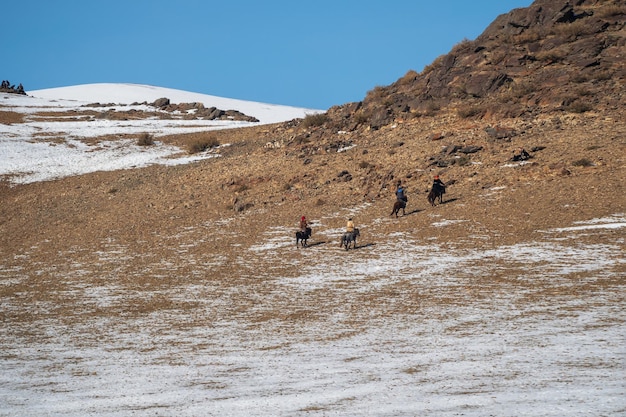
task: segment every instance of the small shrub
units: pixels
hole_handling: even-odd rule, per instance
[[[323,125],[323,124],[329,120],[328,115],[325,113],[319,113],[317,114],[307,114],[304,119],[302,123],[304,127],[315,127]]]
[[[140,136],[137,140],[137,145],[142,146],[150,146],[154,145],[154,140],[152,135],[148,133],[144,133],[140,135]]]
[[[401,85],[409,85],[413,83],[417,78],[419,74],[415,71],[413,70],[409,70],[399,81],[400,86]]]
[[[453,46],[451,53],[456,54],[460,54],[469,51],[469,49],[473,46],[473,42],[466,38],[463,39],[463,40]]]
[[[578,74],[574,74],[571,78],[571,81],[575,83],[579,83],[580,84],[589,81],[589,77],[587,75],[579,73],[576,73]]]
[[[536,54],[536,58],[540,61],[553,62],[559,62],[563,60],[567,56],[567,52],[563,49],[559,49],[555,48],[550,50],[540,52]]]
[[[219,141],[214,137],[209,137],[207,138],[199,138],[189,143],[188,148],[188,153],[193,154],[203,152],[214,147],[219,146]]]
[[[250,187],[246,184],[239,184],[235,187],[234,191],[238,193],[244,192],[250,189]]]
[[[443,62],[446,56],[444,55],[440,55],[430,64],[426,65],[421,73],[422,75],[426,75],[442,67],[443,66]]]
[[[478,106],[468,106],[466,107],[460,108],[457,110],[457,114],[462,118],[469,118],[477,116],[484,114],[484,110],[482,107]]]
[[[502,50],[497,50],[493,52],[488,57],[491,64],[496,65],[500,64],[508,55],[506,51]]]
[[[362,161],[359,163],[359,167],[362,169],[366,169],[372,166],[368,161]]]
[[[592,161],[587,158],[583,158],[572,162],[573,167],[574,166],[581,167],[590,167],[594,165]]]
[[[544,39],[545,35],[542,30],[533,29],[529,29],[517,35],[513,35],[514,43],[519,44],[523,44],[535,42]]]
[[[580,19],[575,21],[571,23],[564,23],[558,24],[554,26],[554,34],[567,37],[576,37],[584,35],[589,35],[593,33],[593,25],[588,25],[585,19]]]
[[[459,166],[466,166],[471,164],[471,159],[469,156],[465,155],[464,155],[460,157],[457,162]]]
[[[359,112],[359,113],[355,115],[355,120],[357,124],[365,124],[368,122],[369,118],[368,114],[367,114],[363,112]]]
[[[612,73],[611,72],[607,70],[608,71],[603,71],[598,73],[594,75],[593,80],[598,81],[607,81],[612,79],[613,77]]]
[[[513,83],[510,90],[512,95],[516,98],[521,98],[530,94],[536,91],[536,87],[535,83],[527,81],[523,81],[518,83]]]
[[[626,6],[614,4],[615,5],[609,5],[602,8],[597,11],[597,15],[602,18],[605,18],[626,14]]]
[[[583,113],[592,110],[593,107],[589,103],[580,101],[574,101],[566,107],[567,110],[574,113]]]

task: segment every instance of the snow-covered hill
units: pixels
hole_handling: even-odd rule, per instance
[[[26,115],[23,123],[0,123],[0,177],[4,176],[14,183],[29,183],[102,170],[113,170],[157,164],[183,164],[215,155],[210,153],[188,155],[179,148],[158,142],[159,136],[281,122],[320,112],[320,110],[300,108],[232,99],[166,88],[132,84],[110,84],[102,83],[29,91],[27,96],[4,93],[0,95],[0,111],[16,112]],[[167,98],[173,103],[201,102],[206,107],[215,107],[222,110],[235,110],[258,119],[258,123],[224,120],[199,120],[150,118],[134,120],[119,120],[81,115],[86,110],[94,112],[139,110],[154,112],[154,107],[134,103],[150,103],[160,98]],[[147,147],[137,145],[136,140],[128,139],[129,135],[138,135],[145,132],[151,134],[157,139],[155,146]],[[86,138],[95,138],[108,137],[94,145],[93,140],[86,142]],[[55,112],[55,117],[43,116],[44,112]],[[102,107],[84,106],[101,102]]]
[[[255,117],[263,124],[280,122],[297,118],[301,118],[309,114],[321,112],[319,110],[302,108],[240,100],[154,86],[134,84],[97,83],[56,88],[28,91],[27,94],[33,97],[51,100],[63,100],[87,103],[104,103],[129,104],[139,102],[151,102],[164,97],[169,98],[171,102],[178,103],[201,102],[207,107],[214,107],[224,110],[237,110],[249,116]]]

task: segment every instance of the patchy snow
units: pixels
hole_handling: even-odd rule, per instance
[[[6,176],[12,183],[27,183],[47,180],[102,170],[114,170],[146,166],[152,164],[185,164],[201,159],[214,157],[215,153],[207,152],[191,155],[174,146],[166,145],[156,140],[153,146],[136,146],[136,140],[125,139],[103,140],[96,144],[86,144],[84,139],[127,135],[152,134],[155,138],[178,133],[187,133],[281,122],[320,112],[316,110],[244,101],[151,86],[128,84],[90,84],[77,86],[31,91],[25,96],[5,93],[0,95],[0,110],[17,112],[27,116],[25,123],[11,124],[0,124],[0,176]],[[138,110],[155,112],[155,108],[135,103],[151,102],[164,97],[169,98],[172,103],[202,102],[207,108],[213,106],[223,110],[236,110],[259,119],[259,123],[217,120],[162,120],[157,118],[142,120],[115,120],[92,118],[77,119],[75,112],[89,110],[103,112],[112,109],[121,111]],[[66,112],[67,115],[50,122],[35,114],[48,111]],[[95,103],[101,103],[103,107],[83,107]]]
[[[220,416],[410,416],[618,416],[626,410],[624,371],[626,347],[623,270],[625,262],[622,244],[609,227],[588,229],[605,243],[585,243],[576,227],[550,231],[570,237],[566,244],[546,233],[545,240],[483,249],[480,242],[460,247],[424,241],[412,235],[369,236],[365,224],[359,249],[345,252],[333,243],[340,230],[326,229],[323,219],[317,224],[313,240],[331,242],[296,250],[290,227],[269,228],[256,245],[238,254],[234,262],[241,267],[239,284],[212,280],[212,268],[228,261],[213,254],[190,255],[188,247],[205,242],[214,223],[185,229],[177,249],[178,236],[164,237],[173,248],[172,256],[145,264],[141,270],[126,270],[120,259],[137,255],[115,242],[104,242],[96,264],[72,263],[80,250],[66,255],[70,263],[49,277],[67,283],[57,296],[74,298],[76,320],[62,320],[53,314],[40,314],[55,307],[3,297],[2,310],[7,318],[39,312],[39,321],[14,321],[0,328],[0,399],[2,416]],[[156,296],[180,302],[192,300],[198,304],[193,311],[175,308],[159,309],[140,315],[96,315],[90,321],[89,312],[132,302],[132,298]],[[162,274],[165,283],[157,290],[131,293],[121,284],[147,274]],[[290,258],[301,273],[285,275],[279,269],[258,268],[270,261],[277,265],[288,250],[302,255]],[[95,286],[80,286],[81,278],[107,270],[118,271]],[[606,219],[592,219],[585,224],[612,227],[626,221],[621,213]],[[0,265],[0,283],[14,282],[20,271]],[[277,319],[281,312],[297,312],[308,315],[306,320]]]
[[[371,236],[364,224],[358,250],[345,251],[336,246],[341,230],[324,222],[357,214],[363,205],[316,221],[310,248],[296,250],[292,227],[274,227],[259,235],[258,243],[228,258],[225,254],[193,252],[189,249],[215,238],[232,219],[198,225],[162,238],[170,254],[157,258],[108,239],[95,254],[80,248],[59,255],[68,262],[49,266],[27,252],[0,259],[0,288],[25,284],[43,277],[54,280],[48,300],[71,298],[74,309],[65,317],[55,314],[56,304],[22,292],[0,297],[0,314],[6,321],[0,328],[0,417],[36,416],[356,416],[617,416],[626,413],[625,363],[626,327],[623,233],[626,221],[624,213],[545,231],[539,241],[496,247],[488,246],[489,236],[476,236],[470,244],[455,246],[406,234]],[[31,115],[45,109],[70,110],[84,102],[125,103],[168,97],[174,102],[200,101],[223,109],[234,108],[267,122],[304,116],[305,111],[262,105],[267,118],[253,109],[184,93],[144,86],[96,85],[30,92],[35,98],[1,94],[0,108],[30,115],[24,124],[0,125],[0,175],[10,175],[13,182],[41,181],[98,170],[119,169],[154,163],[185,163],[214,154],[190,156],[161,143],[145,149],[126,139],[86,144],[83,138],[149,131],[155,135],[232,127],[232,123],[170,120],[42,122]],[[173,301],[168,307],[131,315],[132,303],[160,298]],[[231,263],[239,268],[237,283],[214,279],[215,269]],[[145,276],[164,279],[161,286],[143,291],[126,286]],[[433,226],[445,227],[463,220],[433,216]],[[297,275],[280,268],[286,252],[298,251],[284,268],[297,268]],[[186,302],[198,303],[192,310],[175,307]],[[144,260],[136,270],[129,267],[137,256]],[[96,277],[97,285],[84,285],[86,277]],[[25,263],[35,267],[32,277],[26,273]],[[108,93],[128,91],[128,99]],[[122,314],[97,313],[109,309]],[[292,312],[294,319],[279,316]]]

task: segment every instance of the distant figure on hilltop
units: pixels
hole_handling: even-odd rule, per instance
[[[0,91],[5,92],[17,94],[26,95],[23,85],[20,83],[17,88],[15,88],[15,84],[11,85],[9,81],[7,80],[3,80],[0,85]]]

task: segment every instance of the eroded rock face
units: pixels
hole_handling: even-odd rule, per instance
[[[420,73],[411,71],[393,84],[371,90],[362,102],[331,109],[329,124],[349,131],[364,127],[378,129],[395,121],[426,114],[431,115],[444,108],[457,108],[463,112],[463,117],[481,117],[486,116],[516,117],[548,111],[588,111],[590,106],[617,103],[621,98],[626,71],[621,61],[626,53],[626,6],[621,2],[586,0],[537,0],[529,7],[516,9],[495,19],[477,39],[461,41],[449,53],[438,58]],[[591,95],[604,97],[590,104],[586,98]],[[468,106],[476,106],[471,112]]]

